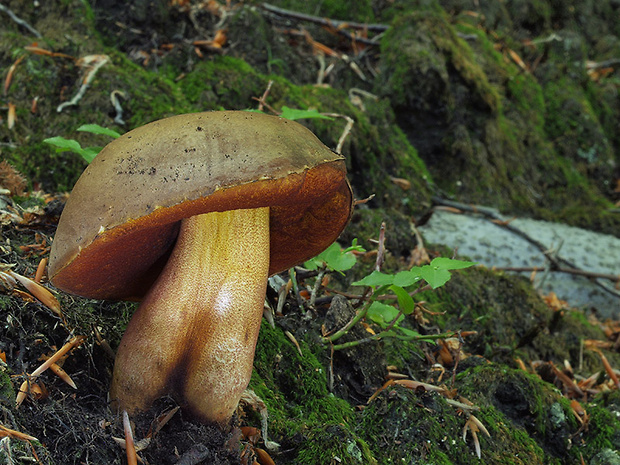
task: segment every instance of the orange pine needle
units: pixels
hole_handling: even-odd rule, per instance
[[[16,105],[10,102],[8,104],[8,110],[7,123],[8,129],[13,129],[16,119]]]
[[[36,283],[40,283],[43,276],[44,275],[48,260],[47,258],[43,258],[39,263],[39,264],[36,271],[34,280]]]
[[[24,55],[22,55],[13,63],[9,69],[9,70],[5,79],[3,91],[4,96],[8,96],[8,91],[12,82],[12,79],[15,71],[20,62],[24,59]]]
[[[395,380],[394,383],[414,390],[421,387],[429,391],[433,391],[441,393],[448,392],[445,388],[437,386],[422,382],[411,380]]]
[[[568,389],[573,390],[576,394],[580,396],[584,396],[584,393],[574,381],[567,375],[560,370],[551,362],[549,363],[553,370],[556,376]]]
[[[131,426],[127,412],[124,409],[123,414],[123,422],[125,437],[125,444],[127,460],[127,465],[137,465],[137,455],[132,431]]]
[[[64,317],[59,303],[55,296],[46,288],[36,282],[14,272],[10,270],[6,272],[6,273],[16,280],[38,299],[42,304],[46,306],[62,319],[64,323]]]
[[[47,360],[30,375],[33,376],[38,376],[46,370],[52,364],[56,362],[63,356],[71,350],[79,346],[86,340],[86,336],[75,336],[60,349]]]
[[[69,55],[61,53],[56,52],[52,52],[48,50],[42,48],[35,45],[30,46],[25,46],[24,49],[29,52],[34,54],[53,57],[58,57],[67,58],[75,61],[75,58]]]
[[[50,370],[67,384],[72,387],[72,388],[77,389],[77,387],[75,383],[67,372],[61,367],[57,364],[56,363],[52,363],[49,368]]]
[[[601,352],[599,350],[598,352],[600,356],[604,367],[608,375],[618,389],[620,389],[620,381],[617,376],[605,355]]]
[[[87,339],[83,336],[75,336],[34,371],[30,374],[29,379],[32,380],[39,376],[53,364],[55,363],[72,349],[82,344]],[[30,381],[26,380],[22,384],[16,397],[16,407],[18,407],[25,399],[28,393],[28,385]]]
[[[38,441],[38,439],[30,435],[11,429],[4,426],[0,424],[0,437],[11,437],[27,441]]]

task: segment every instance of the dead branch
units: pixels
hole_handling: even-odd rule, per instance
[[[350,33],[345,30],[347,28],[356,30],[378,32],[385,32],[389,27],[388,25],[351,22],[319,17],[276,7],[267,3],[263,3],[259,6],[265,10],[276,15],[313,23],[332,29],[340,34],[353,41],[371,45],[375,45],[379,42],[376,39],[368,39],[363,37],[359,37]]]
[[[8,8],[0,3],[0,11],[5,12],[14,22],[23,27],[27,29],[33,35],[38,38],[42,38],[42,35],[25,21],[18,17]]]
[[[552,270],[552,271],[565,273],[598,279],[605,279],[614,282],[620,282],[620,275],[607,274],[603,273],[591,272],[584,270],[571,268],[559,267]],[[547,267],[537,267],[494,267],[493,270],[520,272],[534,272],[545,271]]]
[[[77,93],[70,101],[62,103],[57,107],[56,111],[59,113],[65,108],[69,106],[76,106],[82,98],[89,87],[98,70],[110,60],[107,55],[89,55],[78,60],[78,65],[85,69],[85,75],[82,81],[82,83]]]

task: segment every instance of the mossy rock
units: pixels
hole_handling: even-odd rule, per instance
[[[254,365],[255,369],[250,386],[269,405],[271,433],[289,439],[297,433],[305,430],[313,424],[329,422],[347,422],[351,417],[353,409],[344,401],[328,393],[325,367],[310,350],[306,342],[301,341],[302,354],[299,353],[289,338],[285,336],[281,328],[273,328],[263,323],[259,337]]]
[[[344,425],[338,424],[332,425],[323,425],[317,428],[313,428],[306,434],[306,438],[296,458],[296,463],[321,464],[336,463],[350,465],[376,465],[379,463],[374,457],[365,441],[361,439],[350,431]]]
[[[490,441],[506,445],[507,451],[510,455],[511,444],[529,438],[535,442],[537,447],[532,447],[531,451],[538,450],[535,463],[567,463],[569,456],[571,434],[577,431],[578,426],[567,400],[551,385],[540,380],[537,376],[528,374],[521,370],[506,368],[492,364],[487,364],[468,370],[457,376],[456,385],[459,393],[481,408],[480,413],[474,413],[488,429],[491,436]],[[503,463],[499,456],[489,456],[491,463]],[[509,423],[513,424],[510,431],[504,427]],[[521,456],[513,449],[512,454]]]

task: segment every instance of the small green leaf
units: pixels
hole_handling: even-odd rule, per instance
[[[420,275],[420,267],[415,267],[410,270],[406,271],[402,271],[398,273],[394,276],[393,284],[397,286],[404,287],[408,287],[422,279]]]
[[[394,276],[392,275],[384,274],[380,272],[375,270],[371,274],[366,276],[362,279],[351,284],[357,286],[380,286],[389,285],[393,284]]]
[[[82,150],[81,145],[76,140],[70,139],[66,139],[60,136],[44,139],[43,142],[47,143],[56,147],[58,151],[71,151],[79,154]]]
[[[471,262],[451,259],[443,257],[438,257],[431,261],[431,263],[420,268],[419,272],[421,277],[430,284],[433,289],[435,289],[445,284],[451,277],[450,270],[462,269],[470,267],[476,264],[475,262]]]
[[[356,257],[352,253],[342,250],[340,246],[337,242],[334,242],[320,254],[304,263],[304,267],[310,270],[315,270],[322,266],[326,266],[331,270],[340,272],[348,270],[356,264]]]
[[[389,324],[398,316],[399,312],[395,307],[376,301],[369,306],[366,316],[368,318],[375,323],[383,327],[387,326]]]
[[[111,129],[95,124],[84,124],[77,129],[78,131],[87,132],[94,134],[110,136],[111,137],[116,138],[120,137],[121,134]]]
[[[358,239],[354,238],[351,246],[345,249],[344,249],[343,253],[351,252],[354,251],[362,253],[366,252],[366,251],[362,246],[358,245]]]
[[[304,263],[304,267],[309,270],[314,270],[325,266],[331,270],[341,272],[345,271],[353,267],[357,260],[356,256],[351,251],[365,251],[362,247],[357,245],[357,239],[354,239],[351,246],[343,250],[337,242],[332,243],[331,245],[320,254]]]
[[[451,270],[462,269],[470,267],[476,265],[476,262],[472,262],[452,259],[444,257],[437,257],[431,261],[430,265],[438,269]]]
[[[404,315],[408,315],[412,313],[415,307],[415,303],[409,293],[399,286],[393,285],[388,288],[397,296],[399,307],[401,311]]]
[[[420,268],[420,274],[423,279],[435,289],[443,285],[451,278],[451,274],[448,270],[435,267],[431,265],[426,265]]]
[[[314,271],[318,269],[319,267],[324,266],[324,261],[318,256],[316,256],[306,261],[303,266],[308,270]]]
[[[89,163],[93,162],[92,161],[96,156],[102,149],[102,147],[88,147],[83,149],[78,153]]]
[[[310,118],[327,119],[332,120],[333,118],[320,114],[316,109],[307,110],[295,109],[290,108],[286,106],[283,106],[280,116],[286,119],[293,120]]]
[[[344,253],[340,246],[336,241],[323,252],[319,255],[325,262],[328,267],[329,268],[336,271],[344,271],[353,267],[356,262],[356,257],[351,253]]]

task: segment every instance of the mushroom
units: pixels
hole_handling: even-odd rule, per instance
[[[277,117],[252,112],[228,111],[179,115],[154,122],[128,132],[105,147],[79,178],[62,213],[51,251],[49,274],[53,285],[70,293],[97,299],[143,300],[129,323],[118,348],[109,396],[115,407],[132,413],[147,410],[157,398],[170,394],[188,412],[204,422],[228,424],[252,373],[254,353],[263,311],[267,278],[321,252],[340,235],[351,215],[352,195],[343,158],[323,145],[314,134],[300,124]]]

